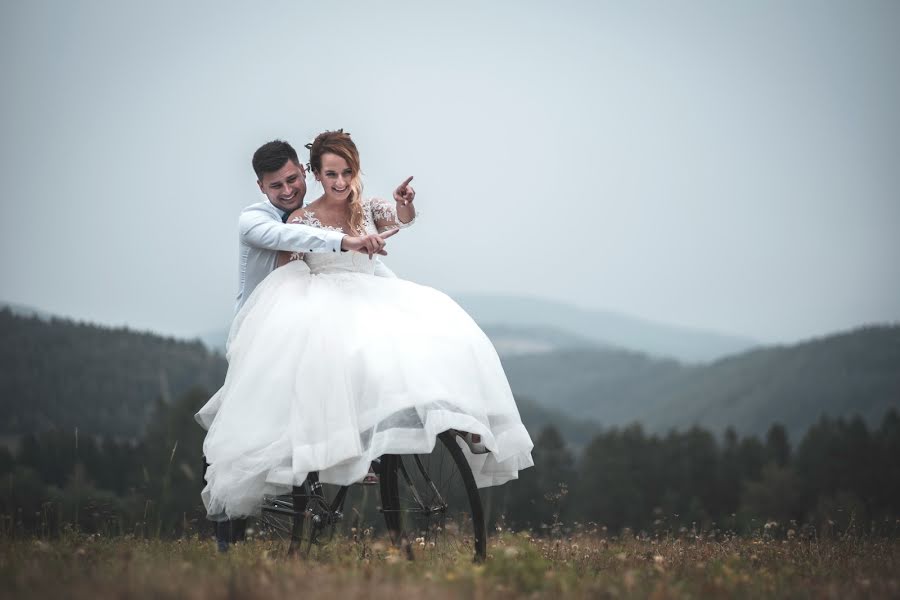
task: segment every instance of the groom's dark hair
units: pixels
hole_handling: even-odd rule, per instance
[[[300,164],[297,153],[289,143],[281,140],[274,140],[263,145],[257,149],[252,158],[252,165],[258,179],[262,179],[263,174],[277,171],[283,167],[289,160],[298,165]]]

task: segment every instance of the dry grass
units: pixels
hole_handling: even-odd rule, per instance
[[[769,597],[812,598],[900,597],[900,541],[853,537],[830,540],[711,537],[692,535],[656,539],[608,538],[597,532],[583,532],[564,539],[543,539],[524,534],[503,533],[491,537],[488,562],[474,566],[468,555],[438,555],[427,545],[415,545],[416,560],[409,561],[382,540],[366,536],[332,541],[306,560],[287,559],[273,543],[259,540],[239,544],[226,555],[218,555],[211,540],[189,539],[171,541],[68,535],[56,541],[0,539],[0,586],[4,597],[105,598],[366,598],[405,599],[554,597],[629,598],[752,598]]]

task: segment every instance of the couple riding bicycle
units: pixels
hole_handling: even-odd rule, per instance
[[[323,132],[310,146],[310,170],[324,190],[320,197],[302,208],[304,170],[283,142],[263,145],[253,160],[267,202],[248,208],[241,217],[243,283],[253,279],[248,270],[268,251],[274,267],[251,292],[243,288],[226,350],[229,366],[224,385],[196,416],[208,430],[203,450],[209,465],[203,497],[209,516],[218,521],[248,516],[276,515],[289,518],[293,550],[305,530],[311,544],[314,530],[335,525],[349,485],[365,478],[374,462],[378,477],[384,520],[393,540],[399,544],[414,529],[431,536],[470,520],[476,557],[484,555],[484,523],[477,488],[502,484],[533,464],[530,453],[533,444],[522,422],[496,351],[479,327],[453,300],[437,290],[397,278],[374,255],[384,252],[384,238],[415,221],[414,194],[409,178],[394,191],[394,202],[362,196],[358,151],[347,133]],[[322,492],[324,483],[338,486],[331,498]],[[340,251],[362,239],[361,251]]]

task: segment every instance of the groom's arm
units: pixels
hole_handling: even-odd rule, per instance
[[[250,246],[276,251],[303,252],[340,252],[343,233],[325,230],[300,224],[283,224],[271,214],[264,210],[253,207],[249,207],[242,212],[239,219],[240,240]]]

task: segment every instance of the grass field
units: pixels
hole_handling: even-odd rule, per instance
[[[0,589],[4,598],[52,597],[57,598],[368,598],[403,599],[555,597],[644,598],[892,598],[900,597],[900,541],[848,536],[829,540],[802,539],[790,534],[784,539],[691,535],[646,540],[631,536],[607,537],[593,531],[558,539],[541,539],[522,533],[498,533],[490,538],[488,561],[476,566],[467,554],[439,555],[429,544],[415,543],[413,561],[381,539],[363,534],[337,539],[319,548],[307,559],[288,559],[272,541],[254,540],[238,544],[226,555],[217,554],[213,540],[195,538],[170,541],[68,534],[57,540],[0,540]]]

